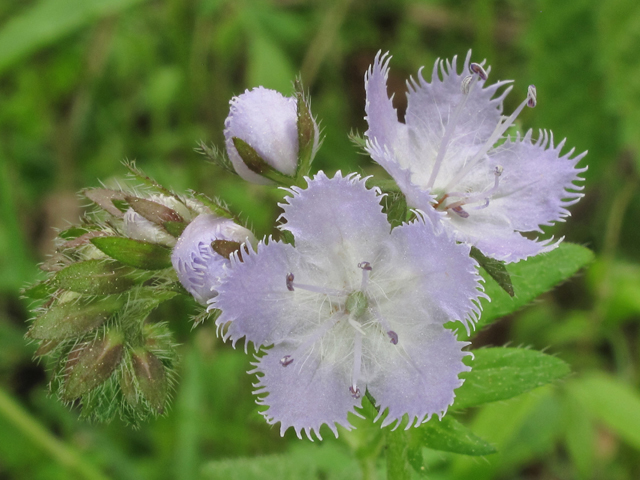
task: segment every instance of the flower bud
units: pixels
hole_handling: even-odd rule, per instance
[[[124,336],[120,331],[110,331],[102,338],[78,346],[69,353],[65,368],[66,377],[62,394],[64,400],[73,400],[82,396],[97,387],[109,378],[122,360]]]
[[[168,393],[168,383],[164,365],[154,354],[142,348],[133,351],[131,358],[131,362],[137,383],[144,397],[155,411],[160,414],[163,413]]]
[[[132,206],[124,214],[123,232],[129,238],[146,242],[155,243],[173,247],[176,242],[176,238],[168,232],[163,225],[167,222],[179,222],[193,216],[186,205],[174,197],[162,195],[151,195],[148,200],[132,196],[127,196],[127,202]],[[192,206],[201,213],[207,210],[191,201],[189,206]]]
[[[300,94],[295,97],[286,97],[274,90],[257,87],[230,100],[230,112],[225,122],[225,136],[227,153],[237,173],[245,180],[259,184],[271,184],[273,179],[269,171],[275,171],[276,178],[281,174],[294,178],[298,172],[301,154],[308,157],[307,144],[313,146],[310,156],[315,155],[319,142],[319,128],[309,113],[308,106]],[[298,101],[304,102],[303,108],[298,108]],[[304,152],[300,151],[300,142],[303,142]]]
[[[237,247],[246,242],[255,243],[255,238],[252,232],[228,219],[209,214],[200,215],[188,225],[178,240],[172,254],[172,262],[180,281],[187,291],[192,294],[197,301],[203,305],[211,298],[216,295],[215,289],[224,273],[224,266],[229,264],[229,252],[225,247],[237,244]],[[215,251],[213,244],[217,246]]]

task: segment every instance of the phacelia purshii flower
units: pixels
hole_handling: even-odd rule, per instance
[[[260,242],[255,252],[232,257],[230,271],[218,289],[219,294],[210,304],[223,312],[216,321],[225,338],[236,343],[241,337],[257,346],[270,346],[255,362],[258,402],[268,408],[262,413],[270,424],[280,422],[282,435],[291,426],[300,438],[302,430],[311,438],[325,424],[337,435],[337,424],[349,428],[348,413],[359,407],[367,389],[375,399],[385,426],[400,420],[406,413],[410,419],[409,426],[425,421],[433,414],[442,415],[454,400],[454,390],[462,383],[457,374],[469,370],[463,363],[465,342],[458,341],[454,332],[443,327],[447,321],[460,320],[468,327],[478,317],[479,279],[476,262],[469,257],[469,246],[458,243],[419,212],[416,220],[392,230],[380,204],[382,196],[377,189],[366,189],[364,180],[354,174],[344,177],[339,172],[332,180],[320,171],[303,190],[294,186],[282,207],[283,229],[293,233],[296,246],[274,241]]]
[[[258,87],[232,98],[230,112],[225,122],[224,132],[227,152],[235,170],[245,180],[259,184],[273,184],[264,168],[273,168],[276,172],[292,178],[297,175],[300,164],[309,165],[319,148],[320,136],[318,125],[311,115],[306,102],[302,94],[291,97],[286,97],[274,90]],[[304,108],[300,108],[299,102],[304,102]]]
[[[229,264],[229,257],[232,251],[238,250],[246,242],[255,242],[255,238],[252,232],[229,219],[210,214],[202,214],[195,218],[185,229],[172,252],[172,263],[181,283],[185,288],[197,301],[203,305],[210,299],[216,295],[215,289],[225,272],[225,266]]]
[[[586,152],[571,158],[574,149],[561,156],[564,140],[556,145],[551,134],[545,131],[535,141],[530,130],[524,135],[504,136],[524,107],[534,107],[537,103],[535,86],[529,86],[527,96],[510,116],[502,116],[503,100],[512,87],[501,90],[510,81],[502,81],[485,86],[490,70],[470,61],[470,51],[459,73],[456,58],[451,61],[437,61],[433,69],[431,81],[427,82],[419,71],[417,80],[408,81],[408,105],[404,123],[400,122],[386,88],[390,57],[378,54],[365,79],[366,89],[367,149],[373,159],[386,169],[406,196],[409,205],[426,211],[431,208],[440,213],[446,229],[458,240],[477,246],[485,255],[511,263],[554,248],[558,245],[550,240],[538,241],[525,238],[520,232],[542,232],[541,227],[551,225],[569,215],[567,207],[575,203],[583,196],[575,182],[582,180],[578,175],[587,169],[575,167]]]

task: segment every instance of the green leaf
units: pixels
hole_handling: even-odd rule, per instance
[[[60,38],[83,26],[91,23],[102,17],[115,14],[143,1],[144,0],[84,0],[80,2],[76,0],[42,0],[8,21],[0,31],[0,73],[18,61],[45,46],[53,43]]]
[[[162,225],[167,232],[171,235],[177,238],[181,236],[187,225],[185,222],[179,222],[169,221],[162,224]]]
[[[216,215],[231,219],[235,221],[236,223],[240,223],[236,216],[231,212],[223,201],[217,199],[213,199],[203,193],[199,192],[192,192],[195,198],[212,211]]]
[[[449,414],[444,416],[441,421],[435,418],[417,428],[410,430],[411,440],[411,446],[421,446],[436,450],[451,452],[466,455],[476,456],[487,455],[497,452],[496,448],[485,440],[479,437]]]
[[[98,237],[91,239],[92,243],[105,254],[126,265],[137,268],[147,270],[157,270],[167,268],[171,266],[171,249],[158,244],[150,243],[122,237]]]
[[[125,299],[121,296],[110,295],[105,297],[99,297],[87,303],[78,302],[56,303],[43,314],[36,318],[28,333],[29,337],[41,340],[57,340],[69,337],[77,337],[98,327],[116,311],[124,305]]]
[[[28,298],[36,300],[47,298],[52,292],[53,288],[48,281],[41,281],[29,287],[24,288],[21,292],[21,294]]]
[[[640,396],[634,388],[610,376],[600,373],[588,375],[582,378],[573,380],[568,386],[569,392],[586,407],[588,411],[614,431],[627,442],[635,448],[640,449]]]
[[[78,262],[68,266],[56,273],[51,282],[53,286],[79,293],[91,295],[106,295],[124,292],[134,286],[135,282],[128,276],[132,271],[118,262],[99,260],[87,260],[89,261]],[[92,240],[98,240],[107,237],[100,237]]]
[[[480,250],[475,247],[471,247],[470,256],[476,260],[479,264],[498,284],[510,297],[514,296],[512,281],[503,261],[499,261],[485,256]]]
[[[61,238],[68,241],[73,240],[89,232],[89,230],[81,227],[74,226],[62,231],[57,235]]]
[[[594,257],[593,253],[587,248],[572,243],[564,243],[549,253],[539,255],[517,263],[508,265],[507,269],[511,277],[516,296],[510,297],[493,279],[485,277],[485,293],[491,298],[491,302],[481,300],[483,310],[482,315],[476,327],[475,332],[499,318],[514,312],[526,305],[534,299],[575,274],[578,270],[591,262]],[[458,337],[463,340],[467,337],[466,332],[459,332]]]
[[[518,348],[487,348],[474,351],[474,358],[470,363],[472,371],[460,373],[460,377],[465,380],[464,384],[455,390],[456,398],[451,409],[461,409],[514,397],[563,377],[570,373],[570,368],[565,362],[557,358],[537,351]]]

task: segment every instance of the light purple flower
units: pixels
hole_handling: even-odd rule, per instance
[[[249,169],[238,152],[233,142],[234,137],[241,139],[254,149],[265,162],[280,172],[290,176],[295,176],[298,165],[299,145],[297,99],[293,97],[286,97],[274,90],[258,87],[230,99],[230,114],[225,121],[225,134],[227,152],[237,173],[244,179],[250,182],[260,184],[271,184],[271,181]],[[319,130],[316,122],[312,120],[314,125],[312,158],[319,147]]]
[[[462,383],[457,374],[469,370],[463,363],[465,342],[457,341],[455,333],[442,326],[450,320],[461,320],[468,328],[477,318],[480,293],[476,262],[469,257],[469,247],[458,243],[420,214],[416,220],[392,230],[380,205],[382,196],[377,189],[366,189],[364,180],[355,174],[344,177],[339,173],[331,180],[322,171],[308,182],[308,189],[292,188],[281,218],[287,221],[281,228],[294,234],[295,246],[274,241],[260,242],[255,252],[232,259],[230,272],[218,289],[219,295],[209,303],[223,311],[216,324],[234,345],[241,337],[257,346],[271,346],[256,361],[258,403],[269,407],[262,413],[270,424],[280,422],[281,435],[291,426],[300,438],[302,432],[320,437],[320,428],[324,423],[337,435],[337,424],[349,429],[348,412],[354,413],[367,389],[377,401],[384,426],[409,416],[409,426],[426,421],[433,414],[442,415],[454,400],[454,390]]]
[[[575,185],[586,168],[576,168],[576,164],[587,152],[570,158],[575,149],[560,155],[565,140],[554,146],[552,134],[545,131],[534,141],[530,130],[523,136],[505,137],[505,133],[525,106],[535,107],[536,99],[535,87],[530,86],[526,98],[509,117],[502,117],[503,100],[512,87],[497,92],[510,81],[501,81],[486,87],[485,82],[490,70],[470,61],[470,51],[459,74],[456,59],[436,62],[430,83],[424,79],[420,69],[417,80],[408,81],[408,105],[404,123],[400,122],[386,88],[390,57],[379,53],[365,77],[366,89],[367,149],[373,159],[388,171],[405,195],[410,206],[424,210],[435,208],[444,221],[445,228],[458,240],[475,246],[488,256],[509,262],[514,262],[555,248],[559,242],[530,240],[518,232],[534,231],[542,233],[541,226],[551,225],[569,215],[567,207],[577,202],[584,194],[578,193],[584,187]]]
[[[215,289],[225,273],[225,268],[229,263],[229,259],[213,251],[212,242],[216,240],[222,240],[240,243],[255,242],[255,238],[252,232],[228,219],[211,214],[202,214],[195,218],[185,229],[178,240],[172,254],[172,263],[181,283],[185,288],[200,304],[205,305],[207,301],[216,295]]]

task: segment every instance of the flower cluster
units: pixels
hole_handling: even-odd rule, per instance
[[[519,232],[538,231],[570,214],[565,208],[581,199],[577,162],[585,155],[560,154],[564,141],[555,146],[551,133],[542,132],[536,141],[531,132],[504,137],[523,108],[536,106],[536,87],[529,86],[526,98],[509,117],[502,116],[503,100],[511,89],[505,81],[486,86],[489,70],[471,61],[468,53],[460,73],[456,60],[436,62],[430,83],[421,76],[410,82],[406,123],[400,123],[386,90],[389,56],[379,54],[365,76],[367,129],[365,149],[393,177],[403,195],[400,200],[413,209],[407,215],[392,219],[389,207],[385,215],[381,202],[386,194],[356,174],[329,176],[321,172],[301,182],[299,144],[304,137],[300,111],[301,96],[289,98],[260,87],[233,99],[225,126],[226,148],[234,168],[241,177],[254,183],[280,183],[290,194],[281,206],[280,228],[282,240],[267,239],[236,246],[222,270],[210,267],[199,252],[221,229],[212,221],[194,222],[184,233],[174,251],[174,264],[185,287],[201,302],[206,299],[210,309],[220,313],[216,320],[219,334],[235,344],[242,339],[258,351],[252,372],[257,375],[256,394],[269,424],[279,423],[282,435],[291,426],[297,435],[318,436],[324,424],[337,435],[337,425],[350,429],[349,413],[357,414],[365,395],[375,404],[383,426],[408,418],[407,428],[427,421],[434,414],[443,415],[454,400],[454,391],[462,382],[457,375],[469,369],[463,362],[465,344],[443,324],[458,320],[469,330],[480,315],[479,300],[483,295],[477,263],[470,255],[471,246],[498,261],[513,262],[554,249],[559,242],[530,240]],[[312,116],[306,133],[313,157],[319,145],[317,124]]]
[[[29,335],[42,343],[38,355],[55,352],[60,398],[68,402],[80,399],[83,407],[112,412],[113,398],[123,398],[129,411],[161,413],[168,398],[174,347],[164,326],[145,322],[150,310],[179,293],[188,293],[206,309],[196,319],[215,318],[218,334],[235,345],[241,340],[255,348],[256,393],[268,424],[279,423],[282,435],[291,427],[298,437],[320,438],[323,425],[338,436],[338,427],[352,429],[349,414],[359,415],[365,397],[377,410],[381,425],[421,425],[434,415],[443,416],[454,401],[460,374],[470,369],[462,360],[470,354],[448,323],[458,321],[469,332],[480,316],[480,299],[484,297],[479,267],[491,270],[554,249],[560,241],[531,239],[528,235],[569,216],[567,208],[582,197],[578,164],[585,154],[561,153],[564,141],[556,145],[550,132],[507,134],[523,108],[536,106],[536,87],[529,86],[525,98],[510,116],[503,116],[503,101],[512,88],[507,81],[487,84],[490,69],[472,61],[470,52],[459,70],[457,60],[436,62],[430,82],[419,75],[408,82],[408,109],[401,123],[386,90],[390,56],[378,54],[365,76],[367,130],[361,144],[398,185],[383,192],[375,178],[351,174],[311,174],[311,164],[321,144],[319,127],[299,81],[291,97],[260,87],[233,98],[224,129],[226,154],[214,147],[200,147],[211,160],[252,183],[281,186],[287,192],[274,236],[259,240],[221,203],[198,193],[185,197],[172,193],[134,169],[134,176],[153,190],[144,196],[122,189],[95,189],[84,192],[102,211],[82,227],[61,233],[60,253],[45,265],[52,277],[27,291],[35,298],[52,298],[38,312]]]

